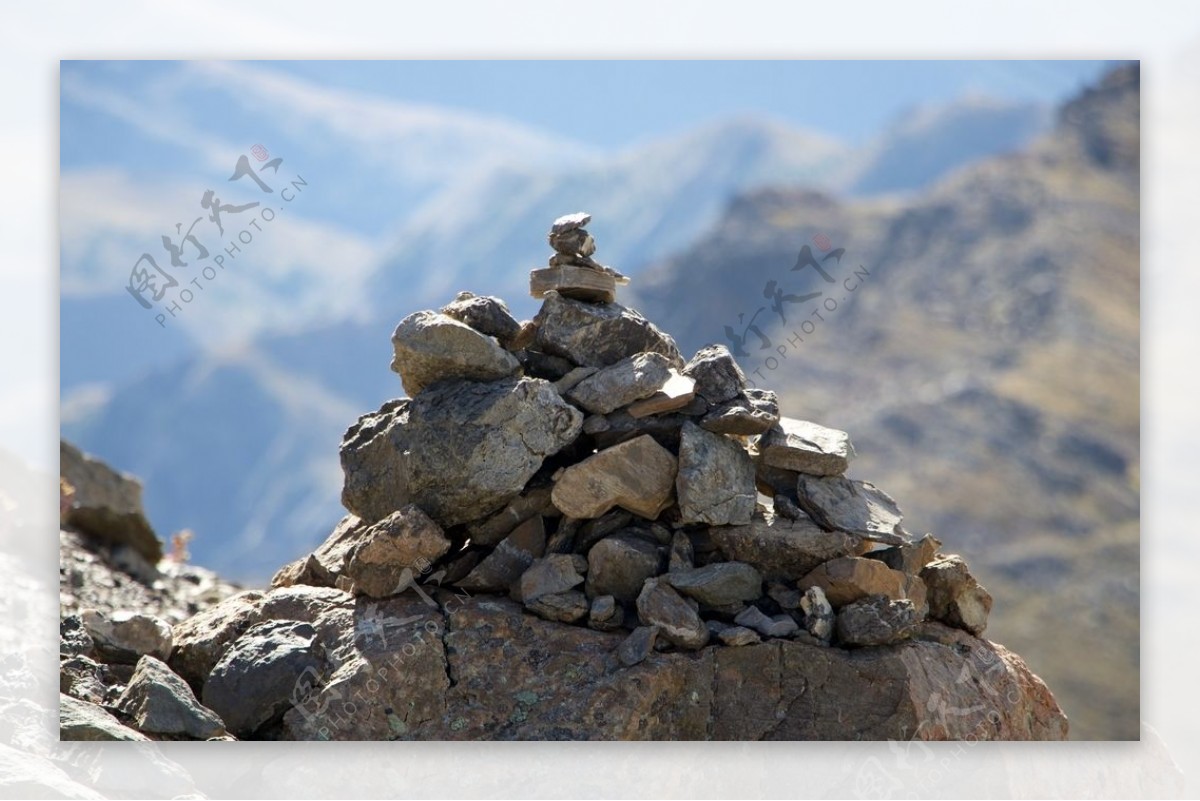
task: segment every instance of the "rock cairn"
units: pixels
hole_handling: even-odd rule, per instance
[[[894,500],[873,485],[844,475],[856,453],[847,433],[780,414],[776,393],[752,387],[726,347],[710,344],[685,362],[673,339],[635,311],[614,302],[620,274],[596,262],[586,213],[556,219],[547,238],[555,253],[548,268],[531,273],[531,293],[545,301],[533,321],[517,322],[500,299],[463,293],[439,311],[420,311],[403,319],[393,335],[393,366],[409,395],[363,416],[347,431],[341,449],[347,517],[325,546],[278,572],[274,585],[312,584],[381,599],[406,591],[423,576],[435,576],[438,586],[511,597],[531,615],[566,625],[628,633],[614,655],[629,667],[658,650],[743,646],[771,639],[789,639],[820,647],[856,648],[902,642],[930,620],[977,635],[984,631],[992,601],[958,556],[942,555],[933,536],[910,537]]]

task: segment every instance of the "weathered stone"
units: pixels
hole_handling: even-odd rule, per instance
[[[60,619],[60,656],[66,657],[92,654],[95,643],[79,615],[68,615]]]
[[[676,483],[681,522],[715,525],[750,525],[756,506],[755,471],[752,459],[741,445],[720,435],[703,430],[690,421],[682,426]]]
[[[408,505],[366,528],[348,554],[343,574],[349,580],[352,592],[379,598],[396,593],[400,588],[427,570],[432,563],[449,551],[451,544],[439,526],[415,505]]]
[[[64,515],[66,525],[115,545],[127,545],[142,556],[151,564],[157,563],[163,556],[162,544],[144,514],[141,483],[133,477],[116,471],[100,460],[85,454],[65,440],[60,440],[60,477],[70,485],[72,492],[59,498],[68,506]]]
[[[109,688],[106,682],[106,667],[86,656],[76,655],[61,661],[59,669],[59,688],[60,692],[90,703],[101,704],[105,702],[109,694]]]
[[[800,608],[804,615],[804,625],[808,633],[824,642],[829,642],[832,636],[835,622],[835,613],[822,588],[816,585],[806,588],[800,604]]]
[[[527,605],[545,595],[563,593],[574,588],[584,582],[584,577],[578,572],[575,554],[551,554],[534,561],[531,565],[521,576],[518,582],[515,597]]]
[[[712,405],[732,400],[739,395],[746,384],[746,377],[726,346],[717,344],[707,346],[698,351],[682,370],[683,374],[695,380],[695,392]]]
[[[538,350],[527,348],[515,353],[525,372],[529,376],[544,379],[553,382],[563,379],[578,367],[568,359],[562,357],[544,353]],[[536,325],[534,331],[536,337]]]
[[[59,700],[59,739],[63,741],[148,741],[146,736],[122,724],[111,714],[99,706],[60,693]]]
[[[916,542],[873,551],[866,554],[869,558],[877,559],[883,562],[893,569],[898,570],[912,576],[917,576],[925,566],[934,561],[938,550],[943,544],[931,534],[927,534]]]
[[[597,543],[588,553],[588,568],[585,587],[588,597],[593,598],[610,595],[625,603],[631,604],[635,602],[646,580],[655,576],[661,571],[662,556],[656,545],[631,534],[610,536]]]
[[[553,223],[551,228],[550,235],[560,235],[565,234],[571,231],[580,229],[587,225],[592,219],[591,215],[585,212],[577,212],[558,217]]]
[[[520,370],[520,364],[514,356],[502,348],[496,340],[447,315],[430,311],[421,311],[410,315],[400,322],[392,337],[394,356],[391,368],[400,375],[405,391],[414,398],[426,388],[438,382],[453,379],[465,379],[475,381],[491,381],[514,375]]]
[[[755,630],[765,637],[776,638],[789,638],[795,635],[799,630],[799,626],[790,616],[782,615],[773,618],[767,615],[755,606],[749,606],[734,618],[735,624]]]
[[[204,705],[218,714],[230,732],[240,737],[248,736],[281,717],[295,702],[295,687],[306,673],[320,673],[323,663],[316,641],[317,630],[309,623],[282,620],[265,622],[252,627],[237,639],[218,662],[204,684],[202,695]]]
[[[559,517],[557,526],[553,532],[547,539],[546,554],[559,553],[567,554],[576,552],[576,539],[583,522],[575,519],[562,517],[555,508],[555,515]]]
[[[893,600],[883,595],[872,595],[846,605],[837,613],[836,631],[839,644],[850,646],[875,646],[891,644],[908,636],[918,621],[917,614],[911,601],[905,599]]]
[[[168,663],[173,670],[187,681],[194,691],[200,692],[207,677],[233,641],[255,624],[261,622],[260,602],[264,594],[256,591],[246,591],[225,600],[176,625],[172,631],[175,645]]]
[[[656,642],[660,631],[657,626],[641,626],[634,629],[622,642],[617,650],[617,659],[626,667],[632,667],[644,661],[655,649]]]
[[[281,567],[273,576],[270,583],[271,588],[288,587],[298,585],[323,586],[333,586],[336,582],[336,578],[330,577],[314,554],[311,553]]]
[[[970,573],[965,561],[956,554],[936,560],[925,566],[920,575],[926,586],[930,616],[947,624],[978,636],[986,629],[987,621],[992,605],[992,598]]]
[[[800,579],[824,561],[857,553],[858,539],[842,532],[824,530],[806,517],[800,520],[788,520],[777,517],[760,506],[749,525],[712,527],[706,531],[712,546],[726,560],[748,563],[760,571],[766,579]]]
[[[777,396],[773,391],[756,389],[747,389],[731,400],[712,405],[700,422],[701,427],[715,433],[748,436],[761,434],[772,428],[779,421],[779,412]]]
[[[549,292],[535,320],[538,327],[535,343],[539,350],[566,358],[578,365],[605,367],[637,353],[654,352],[666,356],[673,367],[680,368],[683,364],[674,340],[635,311],[614,303],[595,304],[563,297],[556,292]]]
[[[585,302],[610,303],[615,302],[617,281],[616,276],[608,272],[576,264],[556,264],[549,267],[532,270],[530,274],[530,295],[537,299],[543,299],[551,292],[555,292],[563,297]]]
[[[820,565],[798,582],[799,589],[806,590],[811,587],[820,587],[833,607],[838,608],[870,595],[881,594],[893,600],[904,599],[905,576],[878,561],[859,557],[841,557]]]
[[[554,486],[552,497],[555,506],[567,516],[575,518],[596,518],[618,505],[647,519],[653,519],[671,504],[677,467],[676,457],[648,436],[642,436],[599,452],[565,470]]]
[[[790,520],[798,520],[807,518],[807,514],[803,512],[795,502],[788,496],[782,493],[776,493],[772,499],[772,506],[774,511],[777,516]]]
[[[816,477],[800,474],[797,483],[797,502],[820,526],[843,531],[868,539],[895,545],[907,543],[908,539],[901,526],[902,514],[893,499],[870,483],[850,480],[840,476]]]
[[[587,617],[589,610],[589,602],[583,593],[577,590],[569,590],[564,592],[541,595],[534,600],[525,602],[526,609],[544,619],[564,623],[575,623]]]
[[[463,579],[457,582],[458,587],[471,591],[508,592],[530,566],[545,553],[546,539],[543,519],[538,515],[524,522],[515,529]]]
[[[757,570],[748,564],[736,562],[724,562],[686,570],[680,570],[666,574],[664,580],[681,593],[698,601],[704,606],[719,607],[757,599],[762,595],[762,576]]]
[[[460,292],[455,300],[441,309],[441,313],[467,325],[479,333],[496,338],[502,347],[509,350],[520,332],[521,324],[512,316],[503,300],[488,296],[477,296],[469,292]]]
[[[546,459],[573,441],[579,435],[583,415],[560,397],[550,384],[542,380],[521,378],[483,384],[469,381],[443,382],[427,390],[409,405],[393,407],[391,423],[366,416],[348,432],[342,446],[342,461],[347,480],[342,502],[366,521],[375,521],[411,503],[418,506],[443,527],[478,520],[496,512],[518,496]]]
[[[606,414],[640,399],[648,397],[657,392],[670,378],[670,361],[660,353],[640,353],[626,358],[599,370],[581,381],[566,393],[566,398],[591,413]]]
[[[662,446],[674,452],[678,449],[681,428],[690,418],[678,413],[671,413],[635,418],[630,415],[627,409],[620,409],[606,416],[604,429],[596,429],[593,434],[596,446],[601,449],[610,447],[644,435],[649,435]]]
[[[695,565],[694,548],[690,538],[684,531],[674,531],[669,554],[668,572],[673,572],[692,569]]]
[[[634,419],[686,409],[694,399],[694,381],[671,368],[669,378],[653,395],[630,404],[625,410]]]
[[[551,501],[551,485],[529,487],[529,488],[498,512],[485,520],[470,524],[467,528],[467,535],[472,545],[493,546],[499,542],[520,524],[534,516],[552,517],[558,514]]]
[[[520,352],[525,350],[533,343],[536,336],[536,324],[531,320],[525,320],[520,323],[516,334],[504,347],[511,352]],[[526,362],[522,361],[523,368]],[[521,360],[519,354],[517,359]]]
[[[594,598],[590,606],[588,623],[589,627],[599,631],[614,631],[622,627],[624,622],[624,612],[623,608],[612,595],[603,595]]]
[[[927,596],[927,588],[923,579],[918,576],[906,574],[904,592],[907,599],[911,601],[914,607],[918,621],[925,619],[929,611]]]
[[[786,504],[790,502],[790,506],[783,507],[787,512],[784,516],[790,519],[797,519],[801,516],[808,517],[795,503],[797,483],[799,474],[767,465],[757,456],[757,443],[753,443],[750,450],[754,457],[756,468],[756,482],[758,490],[762,493],[774,499],[782,496],[781,504]],[[797,515],[792,511],[792,505],[801,513]]]
[[[574,540],[573,552],[586,555],[594,545],[606,537],[630,526],[634,519],[633,514],[621,508],[616,508],[596,518],[580,522],[577,534]]]
[[[653,579],[646,581],[636,601],[639,620],[645,625],[658,627],[663,637],[676,646],[688,649],[698,649],[707,644],[709,633],[696,610],[672,588],[660,580]]]
[[[552,229],[547,238],[548,243],[557,254],[581,258],[591,257],[596,251],[596,244],[594,239],[582,226],[566,230],[556,231]]]
[[[173,639],[171,627],[159,618],[140,613],[126,612],[117,612],[109,616],[94,609],[81,610],[79,617],[84,628],[95,644],[95,651],[103,661],[128,664],[135,664],[143,655],[151,655],[164,660],[171,654]]]
[[[848,435],[844,432],[809,422],[781,416],[778,423],[761,436],[758,446],[760,456],[766,464],[774,467],[817,476],[838,476],[844,473],[855,453]]]
[[[576,367],[561,378],[554,382],[554,386],[557,391],[564,396],[579,383],[593,375],[600,369],[598,367]],[[585,418],[585,427],[588,419],[593,418]]]
[[[760,635],[751,629],[741,626],[727,626],[714,636],[724,645],[734,647],[756,644],[761,642]]]
[[[778,580],[774,580],[767,583],[766,590],[766,595],[777,603],[782,610],[789,611],[799,610],[803,593]]]
[[[117,703],[118,710],[130,717],[138,730],[148,734],[185,737],[202,740],[223,735],[225,731],[224,724],[216,714],[200,705],[187,683],[158,659],[145,655],[139,661],[132,677]]]

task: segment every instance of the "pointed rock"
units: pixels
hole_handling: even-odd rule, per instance
[[[392,369],[400,375],[406,392],[414,398],[427,387],[437,382],[456,378],[478,381],[490,381],[513,375],[520,371],[520,364],[514,356],[503,349],[496,340],[445,314],[429,311],[421,311],[408,316],[397,327],[392,337],[394,352]]]
[[[117,708],[132,719],[134,726],[143,733],[167,736],[182,736],[200,741],[225,734],[224,724],[214,712],[200,705],[188,684],[161,661],[151,656],[144,656],[140,660],[124,691],[117,702]]]
[[[644,625],[658,627],[663,637],[676,646],[687,649],[698,649],[707,644],[709,636],[708,630],[698,613],[688,602],[669,586],[657,579],[647,580],[637,599],[638,618]]]
[[[646,519],[654,519],[672,503],[677,464],[676,458],[651,437],[644,435],[599,452],[565,470],[555,484],[552,494],[553,503],[564,515],[574,518],[597,518],[617,505]]]
[[[780,420],[777,396],[772,390],[747,389],[731,400],[712,405],[700,422],[701,427],[714,433],[747,436],[759,435],[767,431]]]
[[[856,453],[846,432],[783,416],[777,424],[763,435],[758,444],[760,456],[766,464],[774,467],[817,476],[841,476]]]
[[[717,344],[704,347],[687,363],[682,372],[695,381],[695,392],[711,404],[717,404],[732,400],[738,396],[746,385],[746,377],[726,346]]]
[[[576,365],[604,367],[641,352],[655,352],[666,356],[674,367],[682,367],[682,361],[674,340],[635,311],[614,303],[595,304],[563,297],[555,291],[548,294],[534,321],[538,327],[535,344],[540,351],[567,358]]]

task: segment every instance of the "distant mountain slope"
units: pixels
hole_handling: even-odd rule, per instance
[[[703,345],[745,335],[743,366],[756,382],[781,390],[783,406],[852,432],[861,455],[852,472],[877,478],[903,506],[914,530],[944,532],[973,562],[997,601],[989,636],[1013,643],[1058,691],[1077,738],[1138,737],[1139,335],[1139,73],[1128,65],[1062,108],[1054,132],[1023,153],[980,162],[909,201],[839,202],[819,193],[785,190],[755,193],[733,202],[720,223],[690,249],[644,272],[633,288],[637,307],[675,333],[685,351]],[[811,266],[792,271],[803,247],[824,258],[818,243],[846,249],[841,259],[822,262],[833,282],[825,282]],[[785,324],[763,292],[772,280],[784,295],[824,294],[803,303],[781,303]],[[755,317],[769,347],[744,326]]]

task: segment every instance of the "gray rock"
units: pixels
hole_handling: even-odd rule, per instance
[[[456,583],[458,587],[471,591],[496,592],[508,592],[531,565],[545,554],[546,539],[543,519],[536,515],[520,525],[511,533],[464,578]]]
[[[68,615],[60,619],[60,657],[69,657],[90,654],[95,647],[95,643],[78,615]]]
[[[589,602],[583,593],[577,590],[569,590],[564,592],[543,595],[532,601],[526,601],[525,606],[527,610],[546,620],[564,623],[575,623],[587,617],[589,612]]]
[[[716,638],[724,645],[734,647],[756,644],[761,642],[761,638],[758,633],[749,628],[742,626],[728,626],[716,634]]]
[[[528,487],[521,495],[511,501],[500,511],[485,520],[467,525],[467,535],[472,545],[493,546],[497,544],[520,524],[534,516],[552,517],[558,514],[551,501],[551,485]]]
[[[777,397],[773,391],[756,389],[747,389],[731,400],[712,405],[700,422],[701,427],[714,433],[750,436],[764,433],[779,421],[779,411]]]
[[[583,379],[566,393],[566,398],[591,413],[606,414],[641,399],[654,395],[671,378],[671,364],[668,358],[659,353],[639,353],[598,370],[594,374]]]
[[[808,518],[807,514],[801,509],[792,498],[783,493],[776,493],[772,499],[772,506],[774,511],[777,516],[790,520],[799,520]]]
[[[618,508],[609,511],[599,517],[580,522],[573,545],[573,551],[586,556],[594,545],[606,537],[630,526],[634,519],[633,514],[623,509]],[[635,530],[629,534],[637,534]]]
[[[652,437],[645,435],[601,451],[566,469],[556,482],[552,494],[553,504],[565,515],[575,518],[597,518],[617,506],[649,519],[654,519],[672,503],[677,463],[675,456],[656,442]]]
[[[564,234],[568,232],[582,228],[588,224],[592,219],[591,215],[585,212],[578,212],[561,216],[553,222],[550,233],[553,234]]]
[[[917,542],[878,550],[867,553],[867,557],[882,561],[891,568],[912,576],[917,576],[925,566],[934,561],[938,550],[943,544],[931,534],[927,534]]]
[[[720,607],[758,599],[762,594],[762,577],[758,570],[747,564],[736,562],[724,562],[665,574],[664,580],[677,590],[709,607]]]
[[[662,446],[675,452],[678,448],[681,428],[690,419],[683,414],[671,413],[635,418],[629,414],[628,409],[620,409],[606,416],[604,428],[594,427],[593,435],[596,446],[601,449],[610,447],[643,435],[649,435]]]
[[[838,641],[844,646],[874,646],[885,645],[907,638],[919,620],[911,601],[906,599],[892,600],[882,595],[872,595],[845,606],[837,613],[836,630]]]
[[[653,395],[630,404],[626,410],[630,416],[636,419],[664,413],[684,410],[692,406],[695,399],[694,390],[695,383],[693,379],[682,375],[672,367],[669,378]]]
[[[635,602],[646,580],[659,574],[662,564],[662,557],[658,547],[642,538],[632,535],[614,535],[600,541],[588,552],[588,568],[585,587],[588,597],[593,598],[610,595],[622,602],[631,604]]]
[[[579,573],[576,558],[583,558],[573,554],[551,554],[534,561],[531,565],[521,576],[517,585],[516,598],[527,605],[545,595],[564,593],[576,587],[584,582],[584,576]]]
[[[710,527],[706,532],[713,548],[726,560],[748,563],[760,571],[766,579],[799,579],[827,560],[857,553],[859,542],[857,538],[844,533],[822,529],[806,517],[801,520],[788,520],[777,517],[768,510],[759,507],[749,525]]]
[[[636,601],[639,620],[645,625],[658,627],[663,637],[672,644],[685,649],[698,649],[707,644],[709,636],[707,628],[695,609],[673,589],[661,580],[651,579],[646,581]]]
[[[621,664],[627,667],[632,667],[644,661],[654,650],[660,630],[655,626],[642,626],[635,629],[617,648],[617,657]]]
[[[577,365],[604,367],[641,352],[655,352],[666,356],[673,367],[680,368],[683,364],[674,340],[635,311],[614,303],[595,304],[563,297],[554,291],[548,295],[534,321],[538,327],[535,344],[542,352],[563,357]]]
[[[799,474],[797,482],[797,501],[800,507],[821,526],[830,529],[844,531],[866,539],[893,545],[905,544],[909,541],[901,526],[902,515],[894,499],[870,483],[850,480],[840,476],[818,477]]]
[[[509,349],[520,333],[521,325],[511,314],[503,300],[495,297],[477,296],[469,292],[460,292],[455,300],[441,309],[441,313],[467,325],[482,334],[496,338],[502,347]]]
[[[564,396],[578,384],[596,373],[599,369],[598,367],[576,367],[561,378],[554,382],[554,386],[557,391]],[[588,417],[584,422],[586,431],[587,420],[594,418]]]
[[[622,627],[624,620],[624,611],[622,606],[616,602],[615,596],[603,595],[593,599],[589,612],[588,626],[599,631],[614,631]]]
[[[465,379],[475,381],[490,381],[514,375],[520,370],[520,363],[514,356],[502,348],[496,340],[445,314],[422,310],[408,316],[398,325],[392,337],[394,356],[391,366],[401,377],[405,391],[415,398],[426,388],[438,382],[453,379]]]
[[[66,512],[63,516],[65,524],[114,545],[128,545],[153,565],[163,558],[162,544],[144,514],[141,483],[132,476],[117,472],[100,460],[85,454],[65,440],[60,440],[60,475],[73,489]]]
[[[931,562],[921,571],[920,576],[926,586],[930,616],[951,626],[962,629],[978,636],[985,630],[992,605],[992,597],[971,574],[964,560],[955,554]]]
[[[342,500],[356,515],[373,522],[411,503],[417,505],[444,528],[481,519],[495,513],[519,496],[546,458],[572,442],[580,433],[583,415],[560,397],[550,384],[540,379],[504,379],[486,384],[466,381],[442,382],[424,392],[410,404],[393,406],[391,415],[366,416],[348,431],[342,446],[342,462],[347,481]]]
[[[168,663],[173,670],[185,679],[196,692],[201,692],[205,680],[217,663],[235,640],[251,627],[262,621],[261,602],[263,594],[257,591],[246,591],[225,600],[176,625],[172,631],[175,645]]]
[[[314,626],[304,622],[277,620],[259,624],[251,628],[235,641],[216,665],[204,684],[202,695],[204,705],[218,714],[230,732],[240,737],[249,736],[286,713],[296,701],[296,689],[305,675],[319,674],[323,664]]]
[[[752,629],[765,637],[785,639],[793,637],[800,630],[798,624],[789,615],[780,615],[773,618],[767,615],[755,606],[749,606],[734,618],[735,624]]]
[[[146,736],[122,724],[111,714],[99,706],[60,693],[59,700],[59,739],[63,741],[148,741]]]
[[[726,346],[717,344],[706,346],[696,353],[683,369],[682,374],[695,380],[695,392],[711,404],[717,404],[732,400],[740,394],[746,384],[746,377]]]
[[[778,423],[762,435],[758,444],[758,450],[763,461],[769,466],[817,476],[840,476],[845,472],[855,452],[848,435],[844,432],[809,422],[781,416]]]
[[[451,544],[439,526],[417,506],[410,504],[364,529],[348,553],[343,574],[349,580],[352,593],[381,598],[399,592],[403,581],[412,579],[427,571],[432,563],[448,552]]]
[[[824,642],[829,642],[832,638],[834,623],[834,611],[820,586],[813,586],[806,589],[800,604],[800,608],[804,615],[804,622],[805,628],[809,634]]]
[[[225,734],[224,724],[216,714],[200,705],[187,683],[159,660],[151,656],[144,656],[139,661],[132,677],[117,703],[118,710],[130,717],[138,730],[148,734],[204,740]]]
[[[767,596],[773,600],[785,611],[793,611],[801,608],[801,604],[804,594],[800,591],[790,587],[786,583],[778,581],[770,581],[767,586]]]
[[[85,656],[77,655],[61,661],[59,672],[59,692],[87,702],[101,705],[106,701],[110,693],[110,688],[107,682],[106,670],[104,666]]]
[[[163,620],[146,614],[129,612],[116,612],[110,617],[94,609],[84,609],[79,616],[84,628],[93,641],[96,653],[106,662],[134,664],[144,655],[151,655],[163,660],[170,656],[173,645],[172,628]]]
[[[690,537],[683,531],[674,531],[669,554],[668,572],[673,572],[692,569],[695,565],[694,548]]]
[[[568,359],[558,356],[545,353],[535,349],[527,348],[516,352],[517,357],[528,376],[544,379],[553,382],[563,379],[578,367]],[[536,326],[533,330],[536,338]]]
[[[741,445],[723,436],[706,431],[687,421],[681,431],[676,489],[682,523],[705,523],[711,525],[750,525],[756,507],[755,470],[752,459]]]

